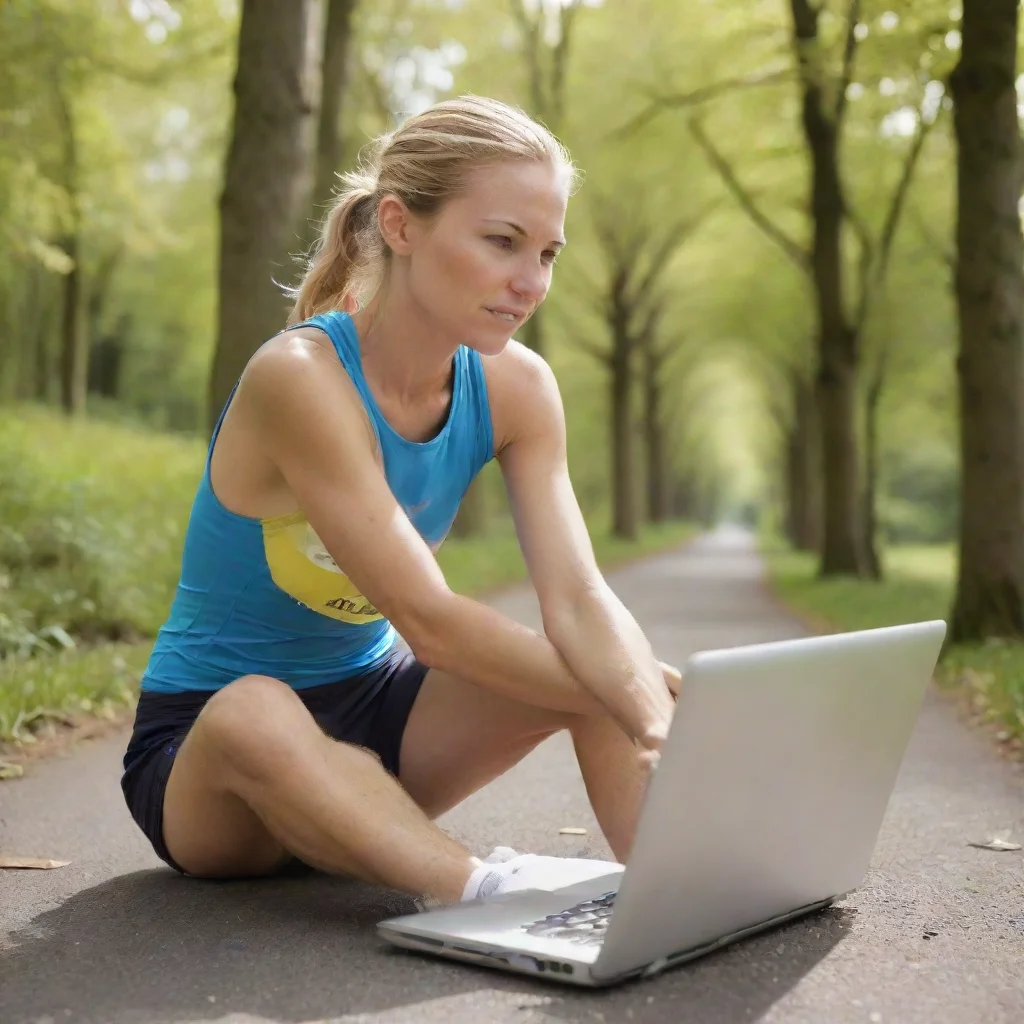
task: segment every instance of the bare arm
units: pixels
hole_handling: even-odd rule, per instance
[[[577,680],[553,645],[545,638],[478,602],[450,591],[433,554],[395,500],[367,440],[364,413],[352,383],[336,359],[308,337],[292,333],[265,347],[251,362],[240,393],[262,445],[332,557],[362,594],[393,624],[421,661],[512,697],[552,709],[588,714],[601,709],[601,703]],[[625,718],[619,721],[633,735],[634,720]]]
[[[516,410],[514,429],[499,456],[526,562],[539,597],[546,634],[577,678],[622,722],[629,722],[631,735],[650,737],[649,745],[660,746],[672,716],[679,679],[677,671],[658,662],[637,623],[605,581],[597,565],[588,531],[572,488],[567,466],[564,412],[554,375],[543,361],[529,353],[521,353],[524,371],[505,403]]]

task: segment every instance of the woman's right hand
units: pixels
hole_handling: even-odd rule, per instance
[[[669,732],[670,720],[652,723],[635,741],[637,750],[638,760],[646,775],[652,775],[660,763],[661,753]]]
[[[658,663],[663,675],[664,680],[674,700],[678,698],[682,682],[682,673],[676,668],[664,662],[659,661]]]

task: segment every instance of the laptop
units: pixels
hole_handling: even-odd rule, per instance
[[[380,936],[400,947],[581,986],[604,986],[659,972],[766,929],[828,906],[862,883],[945,634],[945,622],[933,621],[695,653],[686,663],[681,694],[659,766],[648,787],[628,867],[605,862],[607,869],[549,891],[531,890],[499,895],[385,920],[378,925]]]

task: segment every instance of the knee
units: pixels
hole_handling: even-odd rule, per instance
[[[279,771],[284,763],[292,758],[301,739],[303,724],[316,729],[312,718],[292,689],[278,680],[256,674],[239,679],[220,690],[207,702],[194,727],[209,753],[248,775]]]

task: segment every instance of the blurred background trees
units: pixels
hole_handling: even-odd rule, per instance
[[[956,544],[961,561],[955,620],[956,637],[1015,636],[1024,630],[1020,191],[1016,0],[818,0],[629,0],[8,0],[0,14],[0,401],[11,411],[33,402],[74,418],[101,419],[203,439],[249,354],[286,320],[290,285],[328,203],[333,172],[350,166],[365,141],[439,98],[470,91],[519,103],[559,133],[584,172],[549,301],[521,338],[553,364],[567,405],[573,478],[587,515],[628,539],[644,521],[733,519],[786,537],[828,576],[883,577],[892,544]],[[461,535],[487,533],[505,516],[499,480],[488,470],[459,521]]]

